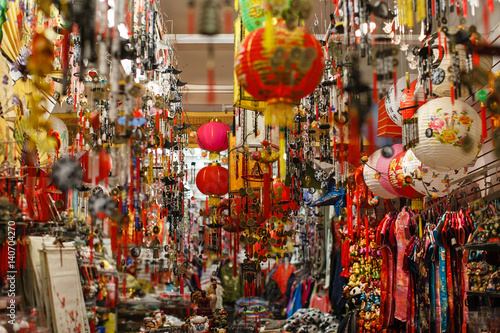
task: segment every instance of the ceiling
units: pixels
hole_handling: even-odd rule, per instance
[[[165,24],[176,48],[177,62],[177,69],[182,70],[180,80],[187,83],[184,89],[184,107],[189,112],[207,112],[211,114],[218,112],[223,113],[232,110],[233,100],[234,28],[232,24],[228,26],[230,30],[225,31],[225,19],[228,14],[232,23],[237,17],[237,13],[234,8],[233,1],[229,0],[230,5],[223,5],[227,1],[215,0],[219,4],[218,15],[219,19],[220,35],[207,36],[197,34],[201,22],[203,3],[207,0],[194,0],[194,9],[188,10],[188,1],[160,0],[161,8],[165,15]],[[322,39],[327,28],[330,13],[335,10],[331,1],[323,0],[312,0],[314,8],[304,26],[308,31],[317,34],[318,38]],[[208,94],[207,63],[210,47],[212,48],[215,64],[215,83],[213,87],[215,92],[215,103],[208,104]],[[471,9],[466,23],[477,25],[479,31],[484,33],[482,9],[477,11],[475,16],[471,15]],[[404,51],[400,53],[400,58],[398,72],[398,77],[403,76],[408,69]],[[418,37],[421,29],[417,25],[411,37],[406,40],[410,46],[420,44]],[[382,29],[384,25],[382,20],[376,19],[377,27],[375,34],[379,36],[385,36]],[[189,12],[193,13],[194,21],[194,32],[192,35],[188,25]],[[372,71],[361,71],[365,76],[362,80],[370,84],[372,80]],[[460,21],[458,17],[448,17],[449,26],[458,25]],[[195,129],[196,123],[202,122],[193,115],[190,119]],[[492,28],[498,21],[492,16],[490,20]]]

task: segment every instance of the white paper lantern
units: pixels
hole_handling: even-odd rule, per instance
[[[416,157],[427,167],[440,171],[447,171],[461,169],[475,160],[482,146],[481,135],[482,127],[480,118],[476,111],[470,106],[463,102],[458,100],[452,105],[450,97],[442,97],[430,101],[418,109],[418,142],[413,151]]]
[[[403,77],[397,80],[396,87],[397,91],[395,96],[394,88],[395,90],[394,84],[391,85],[386,96],[385,103],[386,110],[387,114],[392,121],[397,125],[402,127],[402,117],[400,109],[400,102],[401,96],[407,87],[406,82],[406,77]],[[417,78],[417,75],[409,74],[410,82],[414,82]],[[417,84],[416,91],[421,85]]]
[[[466,168],[462,168],[458,170],[454,170],[446,172],[441,172],[424,166],[416,157],[410,148],[406,153],[403,159],[403,173],[405,177],[410,176],[412,180],[411,186],[420,193],[427,196],[438,197],[446,196],[448,192],[453,190],[459,185],[457,184],[450,185],[450,183],[463,177],[467,174]]]
[[[448,70],[452,65],[452,54],[448,47],[448,53],[445,54],[443,49],[443,57],[438,67],[440,70],[444,71],[445,75],[444,81],[438,85],[432,84],[432,92],[439,96],[444,96],[448,97],[451,96],[452,73]],[[460,65],[460,71],[465,71],[467,67],[467,61],[466,46],[461,44],[456,44],[455,48],[458,53]],[[492,67],[492,57],[488,55],[480,55],[478,68],[484,71],[490,71]],[[462,84],[460,91],[460,97],[466,97],[470,96],[467,86]],[[474,80],[474,92],[475,92],[482,88],[484,84],[481,84],[479,80]],[[445,44],[448,40],[445,33],[441,32],[441,44],[443,48]],[[433,55],[434,59],[439,59],[439,48],[433,48]],[[448,28],[450,34],[455,34],[460,28],[455,26]],[[437,37],[433,45],[435,46],[439,45],[439,40]],[[482,41],[482,38],[476,33],[476,40]]]
[[[392,199],[397,198],[397,194],[394,192],[390,192],[383,187],[379,180],[383,176],[387,177],[387,170],[384,170],[386,175],[382,175],[383,172],[378,171],[376,168],[378,160],[382,157],[382,149],[379,149],[372,154],[369,158],[363,170],[363,174],[364,180],[366,184],[372,193],[380,198],[385,199]]]

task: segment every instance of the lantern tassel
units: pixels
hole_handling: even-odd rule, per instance
[[[209,157],[210,160],[218,160],[220,159],[220,155],[219,152],[210,152]]]
[[[482,137],[483,141],[487,139],[487,118],[486,109],[484,103],[485,102],[481,102],[481,111],[482,129]]]
[[[287,127],[292,125],[294,121],[293,109],[293,105],[290,101],[282,100],[269,100],[265,112],[265,117],[266,125],[273,126]]]
[[[217,207],[219,205],[220,201],[220,197],[214,195],[210,195],[212,196],[209,196],[209,201],[208,199],[209,206],[213,207]]]
[[[423,202],[422,198],[416,198],[411,200],[411,204],[412,210],[423,210]]]

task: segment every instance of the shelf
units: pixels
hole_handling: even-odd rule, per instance
[[[487,297],[500,298],[500,292],[487,292],[489,291],[482,292],[470,291],[466,291],[467,295],[474,296],[483,297]]]
[[[464,244],[466,245],[460,247],[460,249],[467,250],[476,250],[495,251],[500,251],[500,242],[487,242],[485,243],[480,243]]]

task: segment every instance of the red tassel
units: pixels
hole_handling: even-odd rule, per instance
[[[319,121],[319,107],[317,103],[315,108],[316,114],[316,121]]]
[[[451,102],[453,106],[454,104],[455,98],[455,94],[454,85],[453,82],[450,86],[451,90]]]
[[[468,14],[467,1],[465,0],[462,1],[463,7],[462,9],[463,13],[463,17],[466,18],[467,18]]]
[[[442,60],[443,56],[443,52],[441,36],[441,29],[439,29],[438,32],[439,54],[439,59]]]
[[[351,239],[353,239],[353,223],[352,218],[353,220],[352,211],[352,199],[349,188],[348,191],[346,198],[347,218],[347,225],[350,238]]]
[[[188,16],[187,20],[188,24],[188,34],[194,34],[195,32],[195,18],[194,9],[193,7],[189,7],[188,10]]]
[[[481,102],[481,110],[482,128],[482,137],[483,141],[487,139],[487,119],[486,110],[485,106],[483,102]]]
[[[225,10],[225,33],[227,34],[231,34],[233,29],[232,11],[231,7],[228,6]]]
[[[488,0],[488,6],[483,6],[483,17],[484,27],[484,31],[490,31],[490,16],[488,12],[488,9],[490,9],[490,12],[493,13],[493,0]],[[485,40],[486,38],[487,34],[486,36],[485,34]]]
[[[377,74],[375,68],[373,71],[373,95],[374,103],[378,103],[378,96],[377,79]]]
[[[366,244],[365,242],[366,248],[366,259],[370,258],[369,257],[369,252],[370,254],[369,248],[370,250],[369,243],[370,243],[369,236],[369,222],[368,217],[369,216],[365,215],[365,236]]]

